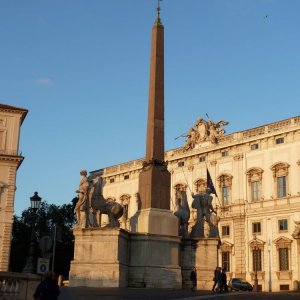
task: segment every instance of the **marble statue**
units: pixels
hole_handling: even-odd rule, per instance
[[[178,199],[176,199],[177,203],[177,211],[175,211],[174,215],[178,218],[179,226],[179,236],[186,238],[188,237],[188,223],[190,216],[190,211],[187,199],[187,196],[185,191],[181,191],[181,197],[178,197]]]
[[[195,123],[193,128],[192,126],[187,133],[183,134],[176,138],[183,137],[187,137],[187,138],[183,147],[184,152],[194,149],[196,145],[202,142],[209,141],[213,144],[217,144],[220,137],[224,136],[225,132],[225,130],[221,127],[229,124],[229,122],[223,121],[222,120],[216,123],[211,120],[206,121],[202,118],[198,118]]]
[[[88,204],[87,206],[88,196],[88,191],[89,183],[87,177],[87,171],[85,170],[81,170],[80,173],[81,179],[79,185],[78,190],[76,190],[76,193],[78,193],[78,200],[74,209],[74,212],[76,216],[78,226],[85,228],[87,225],[87,210]]]
[[[193,200],[192,204],[192,208],[195,208],[197,211],[197,219],[195,225],[192,227],[191,234],[192,237],[207,237],[205,236],[214,237],[219,237],[216,233],[215,227],[218,227],[215,224],[216,219],[212,215],[213,212],[215,216],[217,214],[212,205],[212,199],[211,192],[212,192],[210,188],[207,188],[205,193],[200,194],[196,194],[192,193]]]
[[[123,214],[123,209],[122,205],[116,202],[112,201],[107,201],[104,197],[102,193],[102,187],[101,180],[97,177],[88,181],[86,169],[80,172],[81,178],[78,190],[76,191],[79,195],[79,199],[75,207],[74,212],[76,215],[78,227],[79,226],[83,228],[92,227],[101,227],[101,214],[108,214],[109,223],[106,227],[119,227],[120,225],[118,220]]]

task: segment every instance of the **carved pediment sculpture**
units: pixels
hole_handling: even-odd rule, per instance
[[[185,143],[183,147],[185,152],[186,151],[196,148],[195,147],[196,145],[202,143],[200,142],[209,141],[213,144],[217,144],[220,137],[224,136],[225,132],[225,130],[221,127],[229,124],[229,122],[224,121],[220,121],[216,123],[211,120],[206,121],[202,118],[198,118],[195,123],[194,125],[195,126],[190,128],[188,132],[181,135],[180,137],[186,137],[186,139]]]

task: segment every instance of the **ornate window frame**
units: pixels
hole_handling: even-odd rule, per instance
[[[276,274],[279,280],[280,279],[290,279],[292,278],[291,261],[291,248],[293,240],[283,236],[280,236],[280,237],[274,240],[273,243],[276,247],[277,255],[277,269]],[[287,249],[288,253],[288,269],[286,270],[280,270],[280,258],[279,253],[280,249]]]
[[[252,266],[252,268],[250,272],[251,278],[253,280],[254,280],[255,274],[254,261],[255,251],[259,251],[260,261],[260,270],[257,270],[257,274],[258,278],[263,279],[264,279],[265,273],[264,268],[263,270],[264,264],[264,254],[265,242],[262,240],[258,238],[254,239],[254,237],[249,243],[250,253],[251,251],[250,260],[250,266]]]
[[[230,204],[232,200],[232,181],[233,177],[232,175],[227,173],[222,173],[224,174],[219,175],[217,179],[219,188],[219,193],[221,196],[222,206],[226,206]],[[226,204],[224,204],[224,201],[223,188],[226,187],[228,188],[228,193],[229,193],[228,197],[227,201],[228,200]]]
[[[203,193],[205,192],[207,187],[207,183],[206,179],[200,178],[196,180],[195,180],[193,184],[194,186],[194,191],[197,193]]]
[[[228,252],[229,254],[229,270],[225,271],[227,272],[231,272],[232,268],[231,266],[232,260],[233,244],[229,242],[225,241],[221,243],[220,248],[220,253],[221,259],[222,269],[224,268],[223,263],[223,253]],[[227,273],[229,277],[231,277],[231,273]]]
[[[173,187],[175,199],[176,199],[180,198],[181,200],[181,191],[186,191],[187,189],[187,184],[185,183],[180,182],[176,183]]]
[[[258,167],[252,167],[246,172],[249,189],[248,190],[248,199],[250,199],[252,203],[253,202],[257,202],[263,199],[262,196],[263,192],[262,194],[263,187],[262,182],[263,174],[264,170]],[[259,192],[258,198],[257,200],[253,199],[253,188],[252,183],[254,182],[258,182],[259,184]]]
[[[288,163],[284,162],[277,162],[271,166],[271,170],[273,171],[274,187],[274,195],[276,195],[275,199],[276,198],[284,198],[288,196],[289,194],[289,169],[290,165]],[[279,197],[278,192],[278,178],[281,177],[285,177],[286,185],[286,191],[285,196],[281,197]]]

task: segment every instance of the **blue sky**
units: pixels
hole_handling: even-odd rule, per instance
[[[10,1],[0,0],[0,102],[26,108],[30,111],[22,126],[20,148],[25,159],[18,172],[15,211],[18,215],[29,206],[29,198],[37,190],[43,199],[56,204],[69,203],[74,196],[79,180],[79,171],[84,168],[89,171],[143,157],[145,153],[145,142],[149,73],[151,30],[155,17],[156,0],[42,0]],[[205,117],[205,112],[215,121],[223,120],[231,122],[225,129],[229,133],[300,115],[300,0],[163,0],[161,16],[165,27],[165,148],[170,149],[182,146],[185,140],[173,139],[189,129],[198,117]]]

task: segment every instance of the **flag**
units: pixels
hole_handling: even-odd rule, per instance
[[[214,186],[211,176],[208,169],[207,170],[207,188],[210,188],[212,192],[212,194],[213,194],[217,195],[215,196],[218,197],[217,194],[217,193]]]

